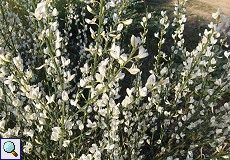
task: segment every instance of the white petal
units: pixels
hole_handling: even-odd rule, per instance
[[[132,19],[128,19],[128,20],[122,22],[126,25],[130,25],[131,24],[133,20]]]
[[[139,48],[139,52],[137,57],[141,59],[147,57],[148,55],[147,51],[146,50],[143,46],[140,46]]]
[[[123,24],[119,24],[117,28],[117,31],[121,31],[123,28]]]
[[[133,48],[135,45],[135,36],[133,34],[131,37],[131,44]]]
[[[230,54],[230,52],[225,51],[224,54],[225,57],[228,58]]]
[[[116,59],[119,59],[120,55],[120,46],[116,46],[114,42],[110,50],[110,52],[111,56]]]
[[[52,12],[52,16],[57,16],[58,14],[58,12],[56,8],[54,8],[54,10]]]
[[[148,88],[153,85],[155,84],[156,80],[156,76],[153,74],[148,77],[150,78],[148,78],[145,86]]]
[[[102,83],[103,81],[103,76],[100,74],[96,73],[95,77],[97,82],[98,82]]]
[[[134,75],[138,73],[140,70],[141,69],[139,69],[134,65],[129,69],[128,70],[129,72]]]
[[[62,94],[62,98],[64,101],[68,101],[69,97],[68,98],[68,93],[65,91],[63,91]]]

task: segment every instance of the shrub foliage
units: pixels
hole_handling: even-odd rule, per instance
[[[229,99],[230,71],[230,52],[228,48],[227,38],[230,34],[229,28],[230,20],[221,16],[220,9],[212,15],[215,22],[211,22],[201,35],[197,47],[190,51],[185,48],[183,34],[186,23],[185,6],[186,1],[180,0],[175,4],[174,19],[169,19],[166,11],[156,13],[144,11],[140,18],[131,15],[132,8],[140,3],[129,0],[40,0],[1,0],[0,5],[0,133],[1,138],[14,137],[22,137],[23,149],[23,159],[78,159],[82,160],[99,159],[165,159],[169,160],[178,159],[229,159],[230,103]],[[155,42],[151,46],[150,42]]]

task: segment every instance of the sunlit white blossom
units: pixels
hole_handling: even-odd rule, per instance
[[[116,59],[119,59],[120,55],[120,46],[115,45],[115,43],[113,43],[111,48],[110,51],[111,56]]]
[[[135,37],[133,34],[131,38],[131,43],[132,47],[136,48],[139,44],[141,44],[142,41],[141,41],[140,37]]]
[[[63,147],[68,147],[70,143],[70,140],[64,140],[63,143]]]
[[[129,19],[122,22],[126,25],[130,25],[131,24],[133,20],[131,19]]]
[[[65,91],[63,91],[62,94],[62,98],[64,101],[68,101],[69,99],[68,93]]]
[[[53,127],[52,130],[51,138],[50,139],[54,141],[58,141],[61,137],[62,132],[60,127]]]
[[[28,155],[32,150],[33,146],[30,142],[26,142],[26,143],[23,147],[23,152],[27,153]]]
[[[54,8],[52,12],[52,16],[57,16],[58,14],[58,12],[56,8]]]
[[[225,51],[224,54],[224,55],[227,59],[230,55],[230,52]]]
[[[140,59],[144,58],[148,56],[147,50],[142,46],[139,47],[139,51],[137,57],[137,58],[141,58]]]
[[[50,96],[46,95],[47,103],[48,104],[52,103],[53,101],[54,103],[55,94],[53,94],[53,95],[49,97]]]
[[[221,12],[221,8],[220,10],[219,8],[217,12],[212,14],[212,17],[215,19],[217,19],[222,11]]]
[[[141,69],[139,69],[133,64],[131,68],[128,69],[129,72],[134,75],[138,73],[140,70]]]
[[[35,10],[35,16],[38,20],[42,20],[41,19],[46,17],[47,16],[46,9],[47,9],[46,6],[46,1],[42,1],[44,2],[41,2],[37,4],[37,8]]]

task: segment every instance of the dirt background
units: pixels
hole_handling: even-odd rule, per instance
[[[187,49],[192,50],[197,44],[200,39],[199,37],[199,33],[202,33],[207,26],[211,21],[215,22],[215,21],[212,17],[212,13],[218,12],[217,11],[219,7],[222,11],[222,15],[225,17],[229,17],[230,19],[230,0],[188,0],[186,4],[186,11],[187,21],[185,25],[185,33],[184,31],[185,44],[187,47]],[[167,10],[169,12],[169,16],[170,15],[174,14],[172,13],[174,9],[174,5],[179,0],[146,0],[147,4],[149,1],[151,4],[151,8]],[[228,40],[230,43],[230,38]]]
[[[230,16],[230,0],[188,0],[187,3],[188,3],[187,8],[187,12],[189,16],[193,15],[195,16],[199,16],[203,17],[206,20],[212,20],[211,14],[217,11],[218,8],[221,8],[224,16]],[[174,1],[175,3],[175,0]]]
[[[212,19],[211,14],[217,11],[218,8],[221,8],[224,16],[230,16],[230,0],[187,0],[186,9],[187,7],[187,13],[188,17],[193,16],[200,16],[207,20],[211,20]],[[178,0],[145,0],[146,4],[151,4],[157,7],[161,7],[166,8],[170,10],[172,10],[175,3],[177,3]]]

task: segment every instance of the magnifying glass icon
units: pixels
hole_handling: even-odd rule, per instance
[[[8,141],[4,143],[3,148],[5,152],[13,154],[16,158],[18,155],[15,151],[15,146],[13,142],[9,141]]]

